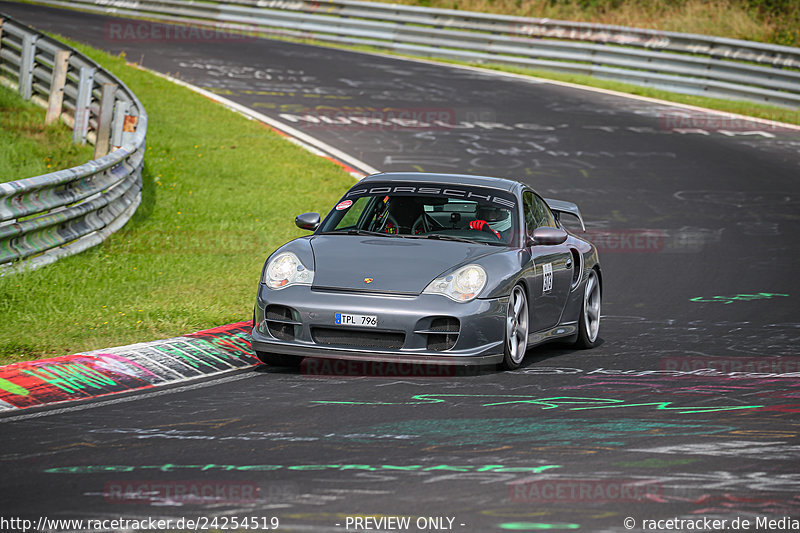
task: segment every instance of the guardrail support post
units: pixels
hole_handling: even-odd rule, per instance
[[[73,142],[77,144],[85,144],[88,131],[90,108],[95,68],[81,67],[80,72],[77,100],[75,111],[75,117],[73,131]]]
[[[35,63],[36,47],[36,42],[39,36],[28,34],[24,34],[22,41],[22,47],[20,59],[19,86],[19,94],[26,100],[30,100],[32,95],[33,71]]]
[[[131,106],[129,102],[119,101],[115,107],[111,130],[111,143],[112,151],[121,147],[123,139],[123,130],[125,123],[125,118]]]
[[[66,50],[60,50],[55,53],[54,66],[54,70],[52,78],[45,121],[48,125],[58,120],[62,113],[64,89],[67,75],[70,52]]]
[[[101,103],[95,145],[95,149],[93,159],[98,159],[106,155],[109,151],[109,145],[111,129],[111,125],[113,117],[114,105],[116,97],[117,85],[112,83],[104,83],[102,87],[101,96]]]

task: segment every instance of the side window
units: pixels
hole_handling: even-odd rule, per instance
[[[529,235],[533,233],[537,226],[535,214],[534,195],[529,190],[523,193],[523,202],[526,230]]]
[[[537,227],[549,227],[556,228],[558,225],[552,212],[544,200],[537,195],[533,195],[536,207],[537,217]]]
[[[554,216],[549,208],[546,204],[543,199],[529,191],[523,193],[523,199],[525,214],[526,227],[529,234],[539,227],[558,227]]]

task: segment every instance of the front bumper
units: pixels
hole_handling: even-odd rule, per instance
[[[459,365],[494,364],[502,361],[504,351],[506,298],[477,300],[465,303],[457,303],[443,296],[426,294],[415,296],[407,296],[331,291],[316,291],[307,286],[294,286],[279,290],[272,290],[260,283],[255,310],[255,326],[252,332],[252,348],[258,352],[326,358],[351,359],[405,363],[429,363]],[[458,329],[455,343],[446,349],[431,349],[430,336],[433,320],[443,317],[458,319]],[[290,335],[274,335],[266,316],[266,307],[291,309]],[[343,313],[378,316],[378,328],[339,326],[335,324],[335,313]],[[386,334],[402,340],[390,348],[371,348],[367,339],[361,347],[358,338]],[[317,332],[324,330],[349,333],[349,341],[342,343],[321,340]]]

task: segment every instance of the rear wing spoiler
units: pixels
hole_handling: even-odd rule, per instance
[[[578,206],[574,203],[560,200],[550,199],[544,199],[551,210],[555,212],[557,218],[563,213],[575,216],[579,221],[584,232],[586,231],[584,222]]]

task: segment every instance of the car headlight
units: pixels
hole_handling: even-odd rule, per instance
[[[458,302],[466,302],[476,298],[486,284],[487,280],[487,275],[484,269],[478,265],[472,264],[463,267],[448,275],[435,279],[424,289],[423,293],[443,295]]]
[[[306,268],[295,254],[290,252],[284,252],[277,255],[270,260],[264,272],[262,282],[272,289],[280,289],[292,285],[311,285],[313,281],[314,271]]]

